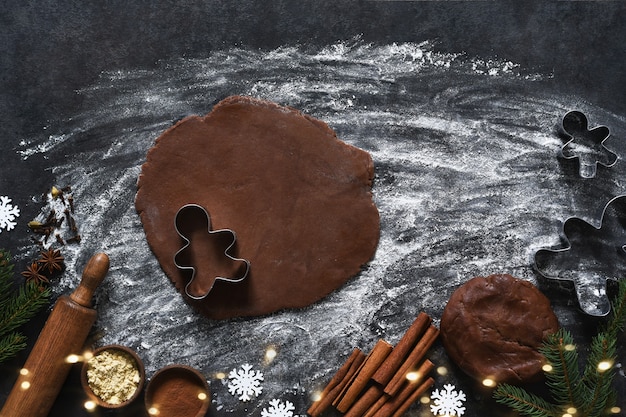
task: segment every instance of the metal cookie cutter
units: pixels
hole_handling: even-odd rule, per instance
[[[610,135],[609,129],[605,126],[599,126],[589,130],[587,117],[582,112],[576,111],[570,111],[563,117],[562,124],[563,133],[568,140],[561,148],[561,155],[566,159],[579,159],[579,175],[584,178],[591,178],[595,177],[598,163],[606,167],[611,167],[617,162],[618,156],[604,146],[604,142]]]
[[[185,287],[185,292],[188,297],[198,300],[206,297],[213,287],[216,280],[221,280],[233,283],[241,282],[248,274],[250,267],[249,261],[231,255],[236,243],[236,236],[234,231],[227,229],[211,230],[211,223],[209,214],[202,206],[195,204],[188,204],[178,210],[175,220],[175,227],[177,232],[186,243],[174,256],[174,263],[179,269],[191,271],[191,278]]]
[[[599,228],[578,218],[573,217],[566,220],[563,226],[563,232],[565,236],[565,246],[557,249],[541,249],[535,253],[534,261],[536,270],[546,278],[573,282],[580,307],[586,313],[593,316],[606,316],[610,311],[611,306],[606,293],[606,284],[608,279],[615,280],[624,279],[626,272],[626,194],[614,198],[605,206]]]

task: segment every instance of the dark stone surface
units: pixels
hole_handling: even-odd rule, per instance
[[[562,221],[574,215],[594,224],[608,200],[624,192],[625,115],[626,10],[621,2],[552,2],[342,1],[240,1],[112,2],[91,4],[75,1],[5,2],[0,17],[0,137],[3,145],[0,195],[7,195],[22,210],[16,230],[0,232],[0,246],[12,249],[18,270],[37,254],[25,223],[49,208],[41,196],[53,183],[73,186],[83,242],[65,249],[69,268],[53,286],[56,295],[71,291],[91,253],[104,249],[112,258],[111,273],[95,298],[100,316],[93,333],[99,343],[121,343],[134,347],[145,360],[148,377],[165,364],[182,361],[205,372],[215,397],[209,415],[258,416],[273,397],[294,402],[296,415],[304,415],[312,392],[324,385],[355,345],[368,352],[380,336],[394,344],[422,309],[437,321],[454,288],[476,275],[505,272],[535,283],[551,300],[560,323],[574,333],[577,343],[587,344],[602,320],[581,313],[571,287],[540,278],[532,269],[532,256],[538,248],[560,244]],[[250,94],[296,107],[328,123],[342,139],[371,153],[376,167],[375,198],[381,214],[381,240],[375,260],[360,275],[327,298],[306,309],[246,320],[208,321],[192,313],[170,285],[148,248],[133,203],[136,179],[148,149],[163,130],[187,114],[206,114],[220,99],[233,94]],[[612,133],[605,145],[619,157],[611,168],[599,167],[594,179],[580,179],[576,162],[558,157],[563,141],[556,130],[561,118],[572,108],[585,112],[592,126],[607,125]],[[466,417],[506,414],[489,399],[490,393],[477,386],[449,362],[440,344],[431,353],[433,361],[450,369],[448,375],[436,377],[436,388],[451,382],[468,394]],[[248,403],[240,403],[215,374],[239,367],[246,362],[265,373],[264,393]],[[75,372],[71,375],[51,416],[88,416]],[[0,368],[0,404],[4,401],[25,354]],[[262,360],[266,346],[277,345],[280,353],[270,365]],[[46,314],[42,314],[25,331],[33,337],[38,333]],[[139,415],[140,403],[134,408],[94,415]],[[626,382],[620,368],[615,382],[622,399],[626,391]],[[421,416],[427,407],[415,407],[407,415]],[[621,341],[619,359],[624,360],[624,347]]]

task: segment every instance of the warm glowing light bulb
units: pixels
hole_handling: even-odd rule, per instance
[[[545,364],[542,366],[542,370],[545,372],[552,372],[553,370],[553,366],[549,364]]]
[[[621,408],[617,406],[612,407],[609,411],[611,412],[609,413],[618,414],[621,412]]]
[[[29,370],[25,368],[21,368],[19,372],[21,376],[22,375],[25,376],[29,374]]]
[[[20,386],[22,388],[20,389],[26,390],[30,388],[31,384],[29,381],[23,381]]]
[[[89,359],[93,358],[93,352],[89,351],[87,351],[83,353],[83,356],[84,360],[91,360]]]
[[[496,385],[495,381],[493,379],[489,378],[485,378],[482,382],[484,386],[488,387],[492,387]]]
[[[561,416],[564,417],[573,417],[572,415],[568,413],[565,413]]]
[[[265,358],[267,362],[271,362],[276,358],[277,354],[277,350],[273,347],[268,347],[266,350],[265,354]]]
[[[574,407],[571,407],[567,408],[566,412],[571,415],[573,415],[577,413],[577,409]]]
[[[217,372],[215,375],[216,379],[221,379],[219,380],[226,378],[226,374],[223,372]]]
[[[427,396],[422,396],[420,399],[420,403],[425,404],[431,403],[430,402],[430,398]]]
[[[154,416],[159,414],[159,411],[157,407],[150,407],[148,411],[149,414]]]
[[[311,396],[311,400],[314,402],[320,401],[322,398],[322,393],[319,391],[315,391]]]
[[[598,369],[601,373],[602,372],[609,370],[612,366],[612,362],[607,360],[606,360],[598,363]]]
[[[96,406],[96,403],[93,401],[89,400],[84,403],[84,408],[89,411],[91,411],[95,410]]]
[[[72,363],[72,364],[76,363],[80,361],[80,357],[78,355],[74,354],[71,354],[66,357],[66,362],[68,363]]]
[[[410,372],[406,374],[406,379],[409,381],[414,382],[420,379],[420,374],[417,372]]]
[[[576,348],[577,347],[573,344],[567,344],[563,346],[566,351],[574,351]]]
[[[439,375],[443,376],[447,375],[448,371],[447,367],[441,366],[437,368],[436,371]]]
[[[207,394],[204,392],[200,392],[197,397],[198,397],[199,400],[204,401],[207,399]]]

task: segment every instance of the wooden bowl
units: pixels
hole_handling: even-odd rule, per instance
[[[131,403],[138,397],[142,390],[145,380],[145,371],[143,363],[135,351],[125,346],[112,344],[100,347],[92,352],[92,358],[84,360],[81,373],[81,384],[88,397],[98,406],[109,409],[121,408]],[[134,392],[118,393],[123,400],[119,402],[104,394],[98,395],[97,383],[95,380],[90,383],[88,371],[94,368],[96,358],[103,359],[102,353],[109,352],[114,354],[115,364],[121,366],[122,363],[126,362],[138,370],[138,381],[127,382],[129,387],[136,386]],[[112,381],[113,378],[118,378],[122,375],[107,375],[103,374],[100,376],[102,381],[111,381],[113,386],[110,392],[111,395],[115,395],[115,392],[120,390],[122,384]]]
[[[208,384],[204,375],[194,368],[184,365],[169,365],[157,371],[150,380],[146,388],[144,401],[148,415],[162,417],[205,417],[210,404],[211,398]]]

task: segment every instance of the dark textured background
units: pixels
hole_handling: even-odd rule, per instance
[[[395,342],[419,309],[428,311],[436,320],[452,290],[471,276],[504,270],[537,282],[529,263],[532,249],[557,242],[560,222],[572,214],[594,222],[607,199],[624,192],[622,163],[599,171],[596,180],[579,181],[575,165],[556,159],[560,140],[554,131],[559,118],[574,105],[588,113],[593,124],[607,124],[613,136],[610,146],[623,160],[625,128],[626,9],[622,2],[521,2],[373,1],[369,2],[245,1],[110,2],[94,5],[68,1],[6,2],[0,15],[0,136],[3,146],[0,195],[9,195],[22,211],[18,229],[0,234],[0,246],[12,249],[20,269],[34,253],[23,223],[39,214],[43,203],[37,196],[58,181],[75,185],[78,203],[101,203],[98,194],[114,195],[106,204],[83,208],[81,221],[87,238],[79,250],[69,252],[69,275],[55,287],[56,293],[68,292],[89,253],[103,248],[115,255],[110,280],[97,299],[101,316],[97,328],[105,341],[132,345],[146,358],[148,373],[171,361],[186,361],[209,374],[253,361],[266,340],[279,343],[285,360],[266,370],[267,394],[291,399],[297,406],[296,415],[305,413],[309,392],[324,383],[352,345],[368,350],[379,336]],[[184,114],[205,113],[224,95],[250,93],[298,107],[329,123],[342,139],[372,152],[378,170],[374,193],[380,210],[383,235],[378,257],[364,275],[330,298],[307,310],[250,320],[208,323],[190,314],[177,300],[142,242],[141,229],[132,210],[133,185],[145,152],[159,132]],[[592,336],[599,321],[578,312],[571,291],[541,280],[537,281],[553,300],[560,319],[582,343]],[[452,382],[466,391],[468,416],[500,415],[486,393],[450,366],[451,374],[436,383]],[[244,407],[234,402],[219,381],[209,378],[217,398],[210,415],[259,415],[269,397]],[[51,415],[87,415],[74,371]],[[471,70],[477,59],[494,61],[486,66],[501,70],[508,61],[520,65],[519,73],[485,77]],[[433,51],[434,65],[425,54],[414,58],[423,67],[413,68],[388,46],[409,43],[408,52]],[[13,373],[25,357],[0,368],[0,403],[11,388]],[[49,143],[51,134],[68,137],[45,152],[29,152],[37,146]],[[440,346],[432,354],[437,363],[448,364]],[[626,393],[623,371],[619,369],[617,387]],[[316,328],[315,318],[337,329]],[[437,63],[453,63],[451,72],[437,67]],[[182,352],[162,351],[172,342]],[[110,415],[137,415],[134,409]],[[178,95],[167,90],[172,87],[187,91]],[[37,323],[27,331],[36,336]]]
[[[112,1],[95,5],[77,1],[43,1],[37,2],[5,1],[0,18],[0,85],[2,122],[0,132],[5,143],[40,132],[43,127],[53,127],[80,105],[81,98],[74,91],[93,82],[102,71],[123,68],[154,68],[161,60],[180,57],[205,57],[212,51],[227,49],[233,46],[270,49],[283,45],[324,45],[361,35],[364,41],[377,43],[437,41],[440,51],[456,52],[463,51],[472,56],[499,57],[554,75],[559,90],[565,94],[577,94],[598,105],[623,113],[626,109],[624,94],[626,74],[622,66],[626,53],[624,20],[626,8],[620,1],[558,2],[390,1],[270,1],[200,1],[142,2]],[[16,175],[3,176],[7,188],[23,188],[24,179],[38,189],[50,182],[31,170],[24,171],[18,164],[7,167]]]

